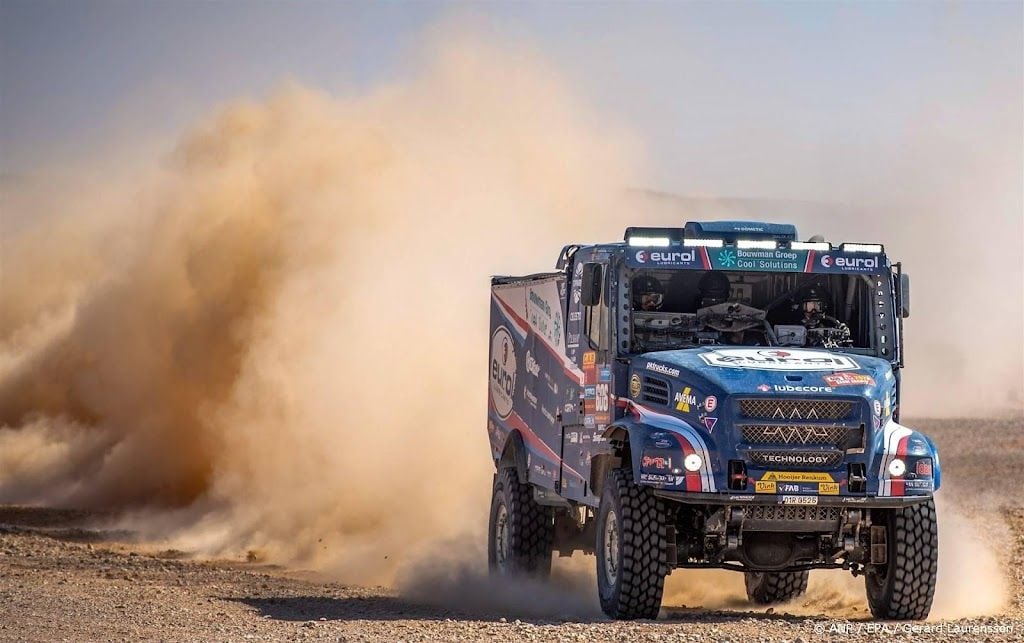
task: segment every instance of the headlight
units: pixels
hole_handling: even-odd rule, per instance
[[[692,453],[684,458],[684,466],[688,471],[695,472],[699,470],[702,466],[702,459],[699,455]]]
[[[890,475],[894,477],[899,477],[903,475],[906,470],[906,466],[904,461],[898,458],[893,459],[888,468]]]

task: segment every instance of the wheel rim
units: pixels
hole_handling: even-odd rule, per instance
[[[616,582],[618,574],[619,556],[619,537],[617,516],[613,510],[609,510],[606,515],[604,527],[604,546],[603,548],[604,572],[606,580],[609,586],[614,586]]]
[[[495,561],[498,568],[503,573],[507,571],[509,544],[509,537],[508,514],[505,504],[501,503],[498,507],[496,512],[495,521],[494,539]]]

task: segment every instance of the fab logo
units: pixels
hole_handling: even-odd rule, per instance
[[[517,365],[514,341],[506,327],[502,326],[497,328],[492,336],[490,372],[490,386],[491,400],[496,412],[501,419],[507,419],[512,412],[516,381]]]

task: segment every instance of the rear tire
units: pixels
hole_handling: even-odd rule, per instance
[[[765,605],[784,602],[806,593],[809,571],[798,571],[796,572],[744,572],[746,590],[748,598],[752,602]]]
[[[489,568],[492,575],[503,576],[513,576],[526,575],[546,578],[550,573],[554,535],[554,509],[535,503],[532,485],[521,482],[515,468],[503,468],[495,475],[489,524],[488,551]]]
[[[668,564],[666,513],[662,502],[654,496],[649,488],[635,485],[631,470],[617,469],[609,472],[603,491],[598,515],[596,543],[597,577],[600,602],[604,613],[614,619],[656,619],[660,609],[664,587],[664,579],[671,570]]]
[[[921,620],[927,617],[932,604],[936,582],[938,543],[937,525],[934,501],[930,501],[896,510],[876,511],[872,517],[874,524],[884,524],[886,528],[886,564],[866,572],[865,581],[870,609],[875,618],[897,620]]]

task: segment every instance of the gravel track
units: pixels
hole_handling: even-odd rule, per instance
[[[796,602],[771,609],[749,605],[721,611],[666,602],[658,621],[613,622],[596,617],[567,614],[554,618],[529,618],[501,609],[439,608],[412,601],[387,588],[349,586],[325,581],[311,574],[241,561],[194,560],[181,552],[156,550],[150,545],[132,543],[132,534],[86,529],[97,516],[75,511],[36,508],[0,507],[0,640],[67,641],[144,639],[153,640],[228,640],[436,641],[441,640],[733,641],[902,640],[925,641],[973,640],[1008,641],[1024,640],[1024,572],[1024,512],[1024,502],[1005,490],[1024,462],[1024,419],[907,421],[934,436],[943,455],[944,491],[971,520],[984,521],[1005,543],[1001,561],[1009,588],[1008,605],[997,615],[949,621],[902,623],[870,621],[861,605],[833,610],[824,602]]]

